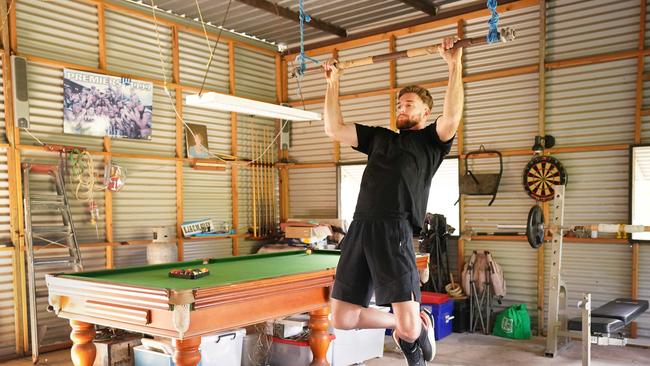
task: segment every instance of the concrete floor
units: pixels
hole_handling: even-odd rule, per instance
[[[544,338],[536,337],[530,340],[511,340],[490,336],[474,334],[454,334],[438,342],[436,359],[428,365],[465,366],[481,366],[494,365],[505,366],[552,365],[575,366],[581,365],[581,347],[580,343],[575,342],[559,356],[553,359],[542,357],[546,343]],[[611,366],[650,365],[650,349],[631,346],[623,347],[608,346],[610,347],[592,346],[592,366]],[[404,366],[405,362],[397,350],[391,338],[387,336],[385,357],[366,362],[364,366]],[[67,366],[72,365],[69,354],[69,350],[63,350],[42,355],[39,365],[58,366]],[[30,357],[6,362],[0,364],[4,366],[28,366],[32,365]]]

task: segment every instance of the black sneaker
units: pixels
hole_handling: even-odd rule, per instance
[[[431,361],[434,359],[436,352],[436,348],[434,328],[434,320],[431,313],[427,309],[423,309],[420,314],[423,322],[423,328],[420,336],[416,342],[420,347],[422,351],[424,359],[427,361]]]
[[[393,330],[393,338],[402,351],[406,359],[408,366],[426,366],[422,351],[417,341],[413,344],[409,344],[396,336],[396,332]]]

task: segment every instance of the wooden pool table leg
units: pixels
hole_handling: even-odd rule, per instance
[[[173,360],[177,366],[196,366],[201,359],[201,355],[199,351],[199,347],[201,343],[201,337],[191,337],[193,338],[182,339],[184,340],[177,339],[173,339],[172,343],[174,350]]]
[[[310,319],[309,323],[310,331],[310,346],[313,356],[313,360],[309,366],[329,366],[326,356],[330,344],[329,327],[329,321],[328,316],[330,312],[329,306],[310,312]]]
[[[71,357],[72,361],[75,366],[92,366],[96,356],[96,348],[93,342],[95,335],[95,329],[93,324],[91,324],[75,320],[70,320],[70,324],[72,328],[70,338],[73,343],[71,350]]]

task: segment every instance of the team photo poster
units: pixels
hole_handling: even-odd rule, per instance
[[[64,69],[64,133],[91,136],[107,136],[119,138],[140,139],[150,140],[152,133],[152,116],[153,84],[148,82],[68,69]]]

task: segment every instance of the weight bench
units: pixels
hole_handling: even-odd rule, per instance
[[[639,300],[624,298],[618,298],[607,303],[591,311],[591,295],[586,293],[584,298],[579,305],[582,310],[582,317],[573,318],[568,320],[567,328],[569,332],[580,332],[583,345],[583,365],[590,365],[590,344],[625,346],[627,341],[623,334],[623,329],[631,323],[648,309],[649,305],[647,300]],[[583,322],[588,322],[587,328],[583,330]]]
[[[648,301],[623,298],[618,298],[607,303],[591,311],[591,330],[592,336],[601,337],[608,337],[611,335],[619,333],[628,325],[642,314],[648,309]],[[568,329],[571,331],[582,331],[582,317],[577,317],[568,320]]]

